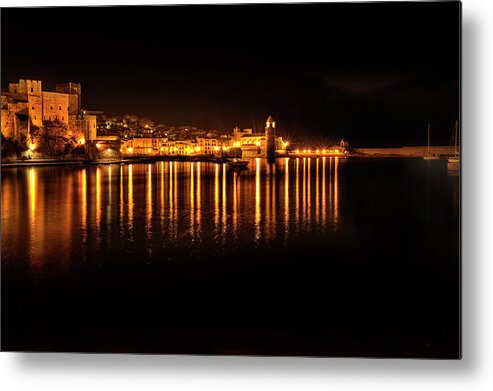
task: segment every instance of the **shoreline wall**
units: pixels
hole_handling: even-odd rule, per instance
[[[361,154],[368,155],[391,155],[400,156],[417,157],[424,156],[428,150],[428,146],[404,146],[406,147],[388,148],[355,148],[354,151]],[[453,155],[455,150],[455,146],[430,146],[430,153],[437,155]]]

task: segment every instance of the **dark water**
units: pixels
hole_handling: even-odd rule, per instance
[[[459,284],[460,194],[459,177],[448,174],[444,161],[427,162],[416,159],[326,159],[279,159],[274,166],[261,159],[251,161],[249,170],[238,175],[228,172],[226,166],[209,163],[163,162],[148,164],[66,167],[2,168],[2,349],[9,350],[87,351],[177,353],[410,357],[459,357]]]

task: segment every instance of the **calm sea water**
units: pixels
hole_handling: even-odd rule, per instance
[[[278,159],[273,165],[262,159],[251,159],[248,170],[239,174],[228,172],[227,166],[201,162],[160,162],[152,164],[15,168],[2,168],[2,348],[9,350],[32,350],[291,355],[324,355],[402,357],[457,357],[459,353],[459,286],[460,194],[459,177],[448,174],[445,161],[426,162],[418,159],[299,159]]]

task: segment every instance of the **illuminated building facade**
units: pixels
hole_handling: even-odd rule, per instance
[[[274,157],[280,153],[284,153],[288,143],[284,141],[282,137],[276,135],[275,126],[275,122],[271,116],[269,116],[266,122],[265,132],[254,133],[251,129],[241,129],[236,126],[233,130],[233,136],[229,144],[229,148],[237,148],[241,149],[242,157]]]
[[[265,134],[266,136],[266,157],[270,158],[274,158],[276,154],[276,143],[275,141],[276,137],[275,126],[275,122],[271,115],[269,116],[266,122]]]
[[[218,153],[221,149],[220,143],[217,138],[209,138],[199,137],[198,136],[197,141],[198,152],[202,154],[211,155],[218,154]]]
[[[84,116],[81,106],[81,85],[77,83],[57,83],[55,92],[43,91],[41,80],[28,80],[20,79],[18,83],[10,83],[7,90],[2,90],[1,108],[2,136],[18,142],[22,137],[27,137],[31,125],[40,128],[44,127],[43,121],[53,122],[66,127],[66,136],[75,137],[83,144],[86,140],[92,140],[96,138],[94,116]]]

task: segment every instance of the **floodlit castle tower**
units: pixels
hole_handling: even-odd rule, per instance
[[[269,158],[274,158],[276,149],[275,144],[276,133],[275,130],[275,122],[271,115],[269,116],[266,122],[265,134],[266,138],[266,156]]]

